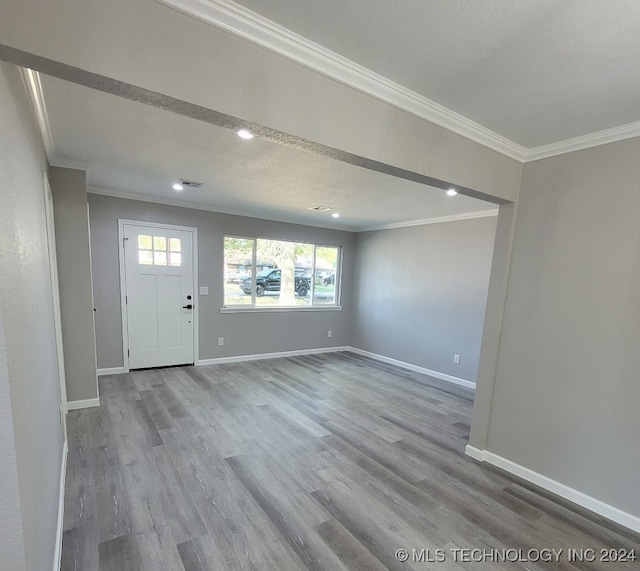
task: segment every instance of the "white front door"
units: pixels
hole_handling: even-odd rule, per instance
[[[129,368],[132,369],[194,363],[194,318],[195,304],[193,270],[193,232],[165,227],[144,226],[135,224],[123,224],[126,295],[125,300],[128,334]]]

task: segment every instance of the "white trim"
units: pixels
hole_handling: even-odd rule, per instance
[[[122,334],[123,367],[125,373],[130,372],[129,361],[128,323],[126,305],[126,285],[125,258],[123,245],[124,241],[124,224],[118,219],[118,248],[119,266],[120,288],[121,324]]]
[[[553,143],[533,148],[527,150],[525,162],[529,162],[589,148],[640,136],[640,121],[624,125]]]
[[[351,352],[402,368],[430,376],[461,386],[472,389],[476,389],[476,383],[474,382],[443,373],[415,365],[377,354],[353,347],[347,348]]]
[[[349,232],[357,232],[358,228],[351,226],[342,226],[329,223],[323,224],[319,218],[320,222],[314,221],[301,221],[292,217],[288,217],[284,215],[279,217],[274,217],[270,214],[271,218],[266,218],[261,213],[253,211],[244,211],[221,208],[215,205],[208,205],[201,203],[184,202],[130,192],[123,192],[107,189],[95,187],[87,187],[87,193],[103,196],[171,206],[202,211],[218,213],[247,218],[252,218],[262,220],[269,220],[277,222],[309,226]]]
[[[146,227],[152,227],[162,229],[176,230],[180,231],[193,232],[197,232],[197,228],[193,227],[184,226],[162,223],[150,222],[138,220],[119,219],[118,221],[123,225],[130,225]]]
[[[199,366],[215,365],[217,364],[261,360],[288,357],[296,356],[349,351],[352,349],[346,346],[341,346],[337,347],[329,347],[312,349],[298,350],[280,352],[246,355],[207,359],[200,360],[195,364]]]
[[[70,411],[88,408],[96,407],[100,407],[100,401],[99,397],[95,398],[81,400],[69,401],[67,404],[67,409]]]
[[[63,341],[61,315],[59,285],[55,233],[55,222],[52,191],[49,182],[47,172],[43,170],[43,192],[47,240],[49,274],[50,274],[50,287],[52,302],[52,315],[54,324],[58,377],[60,396],[60,411],[64,440],[67,441],[67,428],[65,419],[67,412],[67,396]]]
[[[199,309],[200,305],[198,267],[198,231],[197,227],[192,227],[135,220],[118,219],[118,244],[120,279],[120,294],[121,308],[124,373],[130,372],[128,349],[129,344],[126,307],[126,278],[124,250],[122,246],[124,235],[124,226],[129,225],[182,231],[192,233],[192,271],[194,304],[197,310],[193,312],[193,359],[196,364],[199,359]]]
[[[196,19],[224,30],[287,58],[312,70],[473,141],[523,163],[630,138],[640,136],[640,122],[631,123],[617,127],[533,148],[527,148],[481,125],[338,54],[230,0],[155,0]]]
[[[359,232],[391,229],[425,225],[462,220],[479,218],[496,216],[500,213],[498,208],[493,208],[495,209],[441,216],[411,221],[385,224],[361,228]]]
[[[465,448],[465,454],[476,460],[480,462],[484,462],[486,458],[485,455],[485,451],[472,446],[469,443]]]
[[[411,221],[360,227],[349,226],[339,227],[335,225],[318,225],[315,221],[312,226],[341,231],[356,233],[361,232],[422,225],[461,220],[495,216],[499,214],[499,209],[493,207],[492,209],[430,218]],[[184,209],[190,209],[250,218],[265,219],[254,213],[244,214],[240,212],[199,204],[186,203],[162,198],[115,191],[94,187],[87,188],[87,193],[96,195],[172,206]],[[268,219],[278,222],[311,226],[310,220],[304,222],[282,217]]]
[[[57,156],[54,155],[49,161],[50,166],[72,169],[88,171],[91,166],[90,162],[80,160]]]
[[[20,72],[35,113],[37,123],[42,139],[45,152],[49,163],[51,164],[55,156],[54,144],[49,121],[39,73],[31,69],[25,68],[20,68]]]
[[[317,305],[315,306],[286,306],[282,307],[270,306],[230,306],[220,308],[220,313],[228,314],[233,313],[271,313],[294,312],[332,311],[340,311],[344,308],[341,306],[329,305],[325,306]]]
[[[20,68],[20,73],[31,102],[42,140],[47,160],[50,166],[61,167],[87,171],[92,164],[88,162],[70,158],[57,156],[55,150],[52,132],[44,96],[39,72],[33,70],[28,68]]]
[[[99,369],[97,370],[97,374],[98,376],[102,376],[122,374],[127,372],[124,367],[114,367],[110,368],[105,368]]]
[[[529,148],[519,144],[474,122],[459,114],[291,31],[230,0],[156,0],[190,16],[230,32],[286,57],[311,69],[376,98],[523,163],[530,162],[640,136],[640,121],[626,124],[552,143]],[[19,69],[32,104],[48,161],[51,166],[88,170],[92,163],[69,158],[56,156],[51,128],[45,102],[39,72],[26,68]],[[193,208],[209,209],[205,207],[194,206]]]
[[[331,347],[301,350],[245,355],[200,360],[195,364],[198,366],[215,365],[225,363],[239,362],[305,355],[347,351],[413,371],[425,374],[445,381],[471,389],[475,389],[476,384],[473,382],[421,367],[376,354],[349,346],[341,346],[337,347]]]
[[[451,131],[516,160],[523,161],[526,155],[526,148],[447,108],[299,35],[284,27],[230,0],[155,0],[161,3],[208,24],[215,26],[267,49],[337,81]]]
[[[491,452],[487,450],[480,450],[468,444],[465,449],[466,454],[482,462],[485,461],[538,486],[600,515],[640,534],[640,517],[631,514],[550,478]]]
[[[61,565],[62,545],[64,526],[65,487],[66,483],[66,473],[68,450],[67,440],[64,440],[59,483],[59,498],[57,523],[56,538],[53,567],[53,571],[60,571]]]

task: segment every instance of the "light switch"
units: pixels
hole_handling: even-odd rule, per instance
[[[208,295],[208,287],[206,286],[201,286],[199,289],[199,294],[202,295]]]

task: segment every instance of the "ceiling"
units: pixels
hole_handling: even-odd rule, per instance
[[[256,138],[249,141],[241,140],[234,131],[40,74],[41,83],[56,164],[87,168],[89,190],[236,214],[355,231],[399,225],[435,219],[465,217],[495,213],[497,205],[462,195],[449,198],[443,190],[343,163],[327,157]],[[176,192],[171,185],[181,178],[204,182],[204,187]],[[311,212],[310,206],[331,206],[330,212]],[[332,218],[333,211],[341,214],[339,219]]]
[[[553,147],[552,153],[569,151],[568,141],[591,137],[590,145],[602,143],[602,130],[640,134],[640,70],[640,3],[635,0],[538,0],[529,3],[510,0],[404,0],[400,3],[365,0],[237,0],[207,0],[206,6],[216,14],[208,22],[275,50],[258,39],[260,35],[300,53],[312,48],[327,61],[340,55],[339,67],[355,69],[377,82],[402,91],[408,98],[421,97],[423,107],[442,106],[440,115],[453,112],[458,124],[468,121],[473,130],[504,141],[524,157],[541,158],[532,151]],[[355,231],[495,213],[495,205],[466,196],[447,197],[444,191],[261,139],[243,141],[231,130],[42,75],[42,95],[46,108],[53,163],[87,168],[90,190],[237,214]],[[202,189],[177,192],[170,187],[180,177],[204,182]],[[157,0],[186,12],[197,0]],[[333,208],[328,214],[308,210],[316,204]],[[340,219],[331,218],[331,212],[340,212]],[[232,24],[223,21],[232,12]],[[296,60],[295,54],[277,52]],[[246,24],[249,34],[237,29]]]
[[[636,0],[537,0],[533,1],[489,0],[406,0],[400,2],[359,0],[235,0],[239,4],[284,27],[529,149],[640,121],[640,3]]]

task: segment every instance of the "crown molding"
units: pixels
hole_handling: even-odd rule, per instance
[[[197,203],[185,202],[131,192],[124,192],[98,187],[91,186],[87,188],[87,193],[121,199],[137,201],[194,210],[203,211],[246,218],[251,218],[302,226],[327,229],[342,232],[349,232],[351,233],[361,231],[357,228],[349,226],[341,226],[326,224],[312,223],[309,221],[303,221],[297,220],[291,217],[281,216],[270,216],[254,211],[244,211],[222,208],[215,205],[209,205],[201,203]]]
[[[429,99],[390,80],[230,0],[154,0],[160,3],[208,24],[224,30],[267,49],[328,77],[446,129],[520,162],[525,163],[634,137],[640,136],[640,122],[633,123],[537,147],[527,148]]]
[[[39,72],[26,68],[20,67],[20,74],[31,102],[35,114],[36,120],[42,139],[47,159],[50,165],[55,157],[54,144],[44,98]]]
[[[497,216],[499,212],[499,208],[493,208],[493,209],[441,216],[411,221],[372,226],[359,229],[358,232],[393,229],[394,228],[399,228],[432,224],[455,221],[478,218]]]
[[[410,90],[362,66],[291,31],[230,0],[155,0],[187,15],[241,37],[317,72],[442,127],[518,161],[525,161],[526,148],[421,95]]]
[[[50,166],[68,168],[82,170],[88,170],[92,163],[84,161],[56,155],[54,144],[39,72],[33,70],[28,68],[20,67],[20,73],[31,103],[42,139],[47,161]]]
[[[324,75],[467,138],[520,162],[526,163],[640,136],[640,121],[619,126],[545,145],[529,148],[520,145],[444,107],[377,74],[229,0],[155,0],[190,16],[228,31],[286,57]],[[20,66],[20,73],[34,112],[48,162],[52,166],[85,170],[89,170],[90,163],[56,155],[54,144],[39,72]],[[360,231],[388,228],[392,226],[366,228]],[[430,218],[415,224],[432,223]]]
[[[640,121],[624,125],[553,143],[528,149],[526,153],[526,157],[524,162],[530,162],[563,154],[640,136]]]
[[[54,156],[49,162],[50,166],[55,167],[66,168],[71,169],[88,171],[91,166],[90,162],[83,161],[81,160],[68,158],[66,157]]]
[[[378,230],[416,226],[478,218],[497,216],[499,212],[498,207],[493,209],[443,216],[411,221],[364,227],[343,227],[339,228],[335,226],[313,224],[282,217],[282,218],[273,217],[267,219],[276,222],[316,227],[345,232],[355,233]],[[189,209],[212,212],[221,214],[251,218],[257,218],[264,219],[257,213],[243,213],[200,203],[189,203],[157,197],[113,190],[97,187],[87,187],[87,193],[128,200],[138,201]]]

